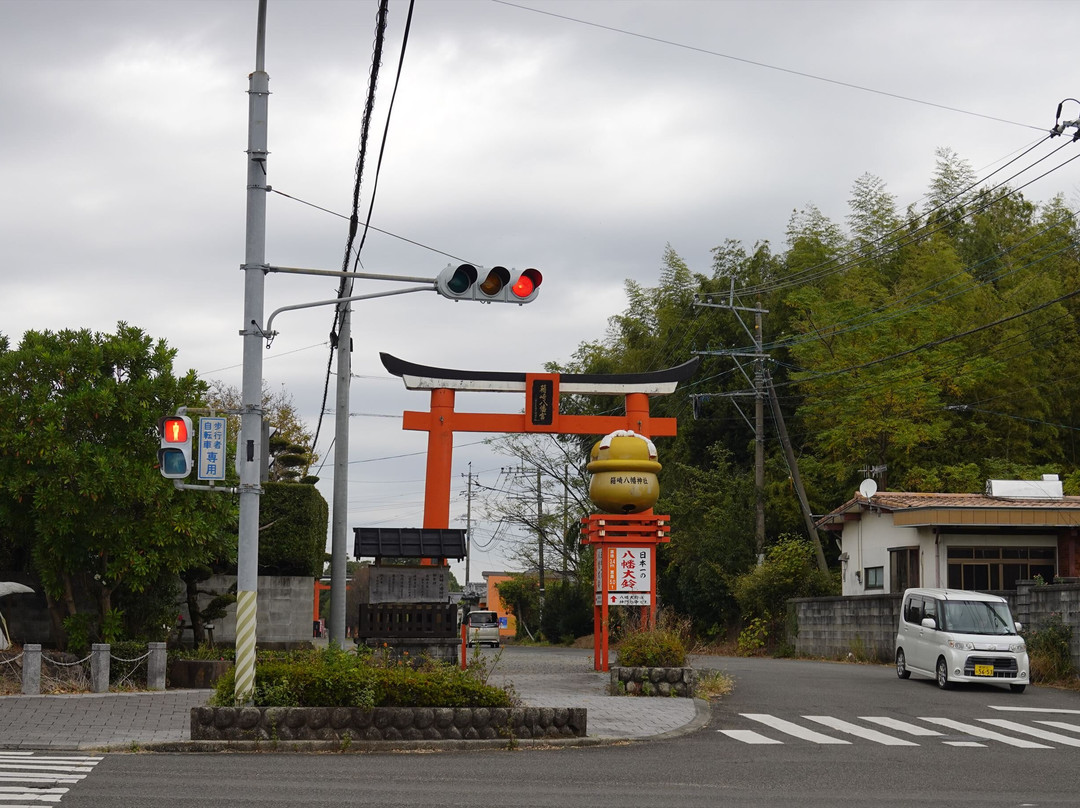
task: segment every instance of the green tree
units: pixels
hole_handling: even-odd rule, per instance
[[[131,611],[122,615],[117,607],[123,595],[138,595],[219,554],[236,516],[231,498],[178,491],[156,471],[157,419],[182,405],[197,406],[206,388],[192,370],[180,377],[173,374],[174,349],[135,328],[120,322],[112,335],[78,330],[27,332],[14,350],[6,337],[0,337],[0,530],[7,540],[29,548],[32,568],[41,579],[59,637],[64,619],[93,636],[116,638],[126,617],[128,634],[162,635],[176,615]]]

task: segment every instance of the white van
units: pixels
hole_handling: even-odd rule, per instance
[[[499,621],[497,613],[493,611],[478,610],[469,612],[466,619],[467,629],[467,645],[477,646],[488,645],[495,647],[500,647]]]
[[[907,589],[904,594],[895,645],[895,661],[898,678],[905,679],[915,673],[936,679],[938,686],[944,690],[956,682],[982,682],[1008,684],[1013,692],[1023,693],[1029,679],[1029,662],[1025,642],[1018,634],[1022,624],[1013,621],[1007,602],[1001,597],[972,591],[943,589]]]

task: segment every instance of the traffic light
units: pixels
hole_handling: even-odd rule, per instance
[[[178,415],[160,417],[158,424],[158,430],[160,438],[160,447],[158,453],[159,468],[162,476],[171,479],[186,478],[192,471],[192,452],[191,448],[192,424],[190,417]]]
[[[501,265],[488,269],[468,264],[450,264],[436,278],[436,289],[441,296],[457,300],[477,300],[483,302],[504,302],[522,304],[530,302],[536,298],[542,279],[541,272],[533,267],[516,274]]]

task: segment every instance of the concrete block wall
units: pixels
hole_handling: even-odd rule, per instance
[[[259,576],[257,583],[258,588],[257,611],[257,630],[258,645],[262,647],[295,647],[311,642],[314,589],[314,578],[302,576]],[[236,604],[231,604],[224,618],[214,623],[214,643],[234,644],[236,634]],[[200,584],[200,589],[217,593],[227,592],[236,582],[236,576],[215,575]],[[213,596],[201,596],[200,609],[208,603]],[[190,643],[190,631],[185,637]],[[181,611],[187,617],[185,607]]]
[[[902,594],[876,594],[859,596],[795,599],[788,600],[789,616],[785,640],[800,654],[829,658],[845,658],[850,652],[858,657],[885,662],[892,661],[902,598]],[[1028,628],[1036,629],[1054,613],[1061,614],[1064,622],[1072,628],[1071,654],[1074,666],[1080,671],[1080,583],[1036,586],[1032,581],[1019,581],[1015,592],[996,592],[1008,600],[1015,619]]]
[[[798,653],[829,658],[844,658],[851,652],[859,658],[891,662],[902,596],[898,594],[874,594],[859,596],[795,599],[788,602],[789,610],[788,641]]]

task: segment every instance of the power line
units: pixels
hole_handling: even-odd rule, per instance
[[[654,36],[577,18],[504,0],[491,0],[498,4],[579,24],[715,57],[721,58],[787,74],[918,104],[940,109],[1040,131],[1047,131],[1044,127],[1031,125],[938,103],[829,78],[797,70],[774,65]]]

